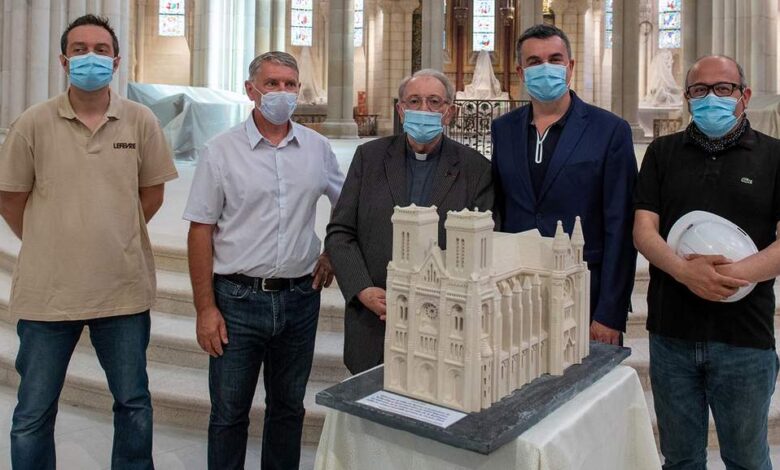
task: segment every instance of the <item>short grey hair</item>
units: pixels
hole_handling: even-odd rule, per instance
[[[685,77],[685,88],[684,90],[687,94],[687,90],[689,85],[689,76],[693,68],[698,65],[701,60],[708,58],[718,58],[727,60],[731,62],[736,66],[740,80],[739,84],[743,89],[747,87],[747,83],[746,78],[743,67],[733,58],[728,56],[722,55],[708,55],[698,58],[694,64],[687,70]]]
[[[432,77],[440,81],[444,85],[446,92],[445,100],[449,103],[453,103],[455,96],[455,87],[446,75],[440,71],[428,68],[429,69],[422,69],[403,79],[400,84],[398,90],[398,96],[399,100],[403,101],[406,87],[411,80],[421,77]]]
[[[270,51],[262,54],[253,59],[248,68],[248,80],[252,80],[259,71],[263,63],[268,62],[276,63],[276,64],[288,67],[294,70],[299,75],[299,71],[296,59],[291,54],[280,51]]]

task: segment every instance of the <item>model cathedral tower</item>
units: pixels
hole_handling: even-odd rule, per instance
[[[589,273],[583,258],[584,241],[579,219],[575,221],[571,238],[565,234],[560,221],[554,238],[543,237],[535,230],[514,234],[493,232],[494,223],[490,212],[469,211],[449,212],[445,223],[447,251],[438,246],[438,215],[435,207],[412,207],[396,207],[393,216],[393,254],[388,266],[384,385],[387,390],[467,412],[484,409],[543,374],[561,375],[568,366],[582,361],[589,354]]]

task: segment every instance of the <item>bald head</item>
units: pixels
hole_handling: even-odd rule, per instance
[[[701,57],[695,62],[688,71],[686,75],[685,86],[686,90],[691,85],[699,83],[710,84],[721,82],[727,82],[739,84],[742,88],[747,86],[743,69],[735,60],[727,56],[715,55]]]

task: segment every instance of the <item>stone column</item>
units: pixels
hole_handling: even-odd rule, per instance
[[[441,0],[422,0],[422,21],[423,25],[422,32],[422,55],[421,64],[422,68],[432,68],[438,70],[442,70],[443,65],[442,52],[443,46],[444,16],[444,12]]]
[[[271,41],[273,24],[272,19],[273,10],[272,5],[272,0],[257,0],[255,15],[255,50],[256,56],[271,49]]]
[[[357,138],[357,125],[354,120],[353,113],[354,47],[353,32],[354,14],[354,0],[330,0],[329,46],[328,63],[328,109],[326,121],[322,125],[322,132],[325,136],[333,138]]]
[[[144,68],[143,59],[145,50],[146,14],[146,6],[147,0],[136,0],[135,33],[135,72],[134,74],[136,82],[143,82],[144,78]]]
[[[543,7],[542,0],[521,0],[520,2],[519,27],[518,36],[528,28],[536,24],[541,24],[543,21],[542,11]],[[519,99],[528,100],[529,96],[521,84]],[[517,61],[518,57],[515,57],[515,61]]]
[[[209,51],[208,47],[210,35],[209,26],[209,12],[208,5],[203,2],[198,1],[194,2],[193,25],[193,42],[191,48],[191,81],[194,86],[208,86],[208,71]]]
[[[683,0],[682,5],[682,42],[683,74],[691,67],[698,57],[699,52],[699,48],[697,32],[697,0]]]
[[[613,4],[612,81],[612,103],[611,110],[622,117],[630,124],[635,142],[644,140],[644,132],[638,124],[638,29],[639,7],[638,2],[631,0],[615,0]]]
[[[0,139],[4,140],[4,136],[11,121],[10,116],[10,104],[11,88],[12,84],[10,75],[11,67],[11,25],[11,3],[3,0],[0,4],[0,16],[1,22],[0,39],[2,42],[0,45]]]
[[[282,51],[286,51],[287,14],[287,4],[286,0],[273,0],[273,15],[272,32],[270,46],[270,50]]]
[[[392,127],[394,114],[393,101],[397,97],[397,89],[402,79],[411,73],[412,49],[411,45],[412,25],[412,14],[419,4],[417,0],[380,0],[378,4],[383,11],[383,36],[385,52],[383,66],[386,87],[384,93],[387,99],[383,101],[383,106],[379,112],[389,120],[384,123],[387,127],[380,127],[380,132],[386,135],[392,133]]]
[[[129,77],[130,51],[130,36],[134,35],[129,26],[129,20],[130,6],[128,0],[104,0],[96,2],[100,4],[100,14],[108,18],[117,36],[119,44],[119,51],[121,59],[117,70],[112,81],[111,87],[121,95],[126,96],[127,85]]]
[[[529,27],[543,22],[543,18],[542,14],[543,4],[543,0],[520,0],[520,10],[519,19],[520,29],[519,33],[521,33]]]
[[[724,0],[723,33],[723,48],[721,53],[731,57],[736,57],[736,39],[735,35],[736,27],[736,20],[737,0]]]
[[[697,32],[697,24],[698,0],[683,0],[682,5],[682,54],[683,64],[682,62],[683,76],[681,86],[685,87],[686,73],[695,62],[699,56],[699,51],[702,44],[699,44]],[[682,107],[682,112],[683,126],[689,121],[689,116],[688,106],[684,103]]]
[[[27,108],[29,104],[26,99],[27,65],[29,51],[27,21],[29,13],[27,2],[4,2],[7,7],[5,14],[10,20],[10,37],[8,43],[10,51],[8,66],[8,81],[3,83],[8,88],[4,90],[4,97],[6,90],[8,99],[3,101],[3,121],[0,127],[7,128],[12,121]]]
[[[51,56],[55,54],[52,50],[52,54],[38,53],[29,54],[27,61],[27,75],[28,79],[26,85],[27,102],[31,104],[44,101],[49,98],[49,88],[48,80]],[[49,12],[50,0],[34,0],[30,3],[29,20],[29,36],[28,51],[45,51],[49,49],[49,38],[51,33]]]
[[[367,81],[368,105],[369,113],[378,114],[377,126],[379,135],[391,135],[393,126],[392,97],[388,90],[387,78],[385,71],[385,55],[389,53],[383,46],[385,35],[390,33],[384,29],[384,13],[377,0],[367,0],[364,2],[365,14],[364,23],[366,27],[364,40],[366,45],[367,59]]]
[[[752,0],[750,7],[750,16],[746,22],[750,32],[745,32],[745,39],[749,44],[750,49],[749,62],[745,72],[750,79],[750,85],[757,94],[777,94],[777,33],[777,25],[778,7],[775,1],[769,0]]]
[[[749,85],[757,94],[774,94],[777,90],[777,70],[775,65],[777,61],[777,3],[773,0],[712,0],[708,18],[707,12],[710,0],[697,0],[704,5],[699,5],[700,18],[696,21],[697,35],[697,55],[701,56],[708,53],[721,54],[734,58],[744,69]],[[709,38],[713,46],[708,50],[705,46]],[[711,23],[712,29],[707,28]]]
[[[254,34],[255,10],[255,0],[212,0],[208,2],[196,2],[194,17],[194,43],[192,51],[192,82],[194,86],[202,86],[234,91],[242,92],[248,64],[254,56],[256,43]]]
[[[585,52],[585,34],[584,13],[588,8],[587,3],[580,0],[556,0],[552,5],[556,14],[556,23],[559,23],[559,27],[567,34],[571,45],[571,58],[575,60],[575,64],[574,75],[569,86],[578,93],[580,97],[588,101],[592,101],[592,93],[587,98],[588,93],[584,86],[585,74],[587,70]]]
[[[582,71],[582,78],[578,89],[577,90],[583,100],[593,103],[596,97],[595,83],[597,82],[594,76],[596,72],[596,61],[599,35],[598,37],[595,33],[596,23],[594,20],[594,8],[589,8],[586,5],[581,14],[580,27],[582,31],[582,49],[578,56],[578,60],[577,67]]]

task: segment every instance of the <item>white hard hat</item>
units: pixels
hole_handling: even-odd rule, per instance
[[[713,255],[721,255],[735,262],[759,252],[756,245],[745,231],[727,219],[712,213],[704,211],[692,211],[682,216],[672,227],[667,237],[667,243],[678,255],[683,257],[690,254]],[[721,301],[726,302],[735,302],[747,296],[755,286],[755,282],[743,287],[740,287],[736,293]]]

